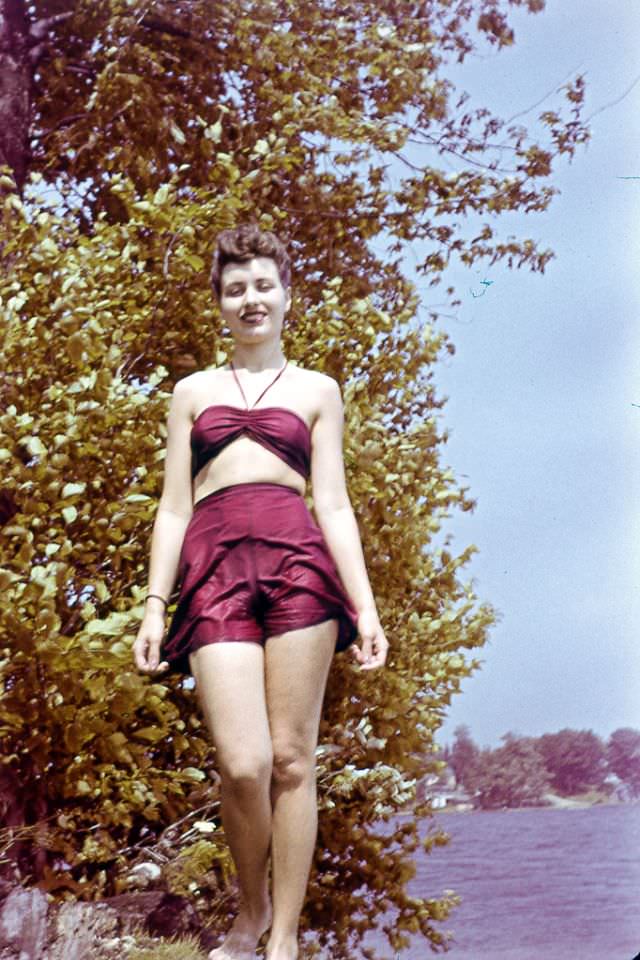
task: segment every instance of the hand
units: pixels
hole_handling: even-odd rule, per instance
[[[133,646],[134,660],[138,669],[145,673],[158,673],[168,669],[169,664],[166,660],[159,663],[159,652],[165,628],[164,615],[149,609],[145,614]]]
[[[376,612],[367,610],[360,613],[358,617],[358,631],[361,642],[361,647],[354,643],[350,648],[353,657],[360,665],[360,669],[365,670],[375,669],[384,665],[386,661],[389,645]]]

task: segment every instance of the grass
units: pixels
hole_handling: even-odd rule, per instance
[[[206,960],[207,954],[203,952],[195,938],[182,938],[173,940],[155,940],[147,946],[136,946],[126,954],[126,960]]]

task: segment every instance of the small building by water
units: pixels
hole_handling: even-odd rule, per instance
[[[474,805],[472,798],[463,788],[457,785],[455,775],[452,769],[447,765],[439,774],[429,773],[419,780],[416,786],[416,800],[420,803],[428,801],[434,809],[447,810],[467,811],[473,809]]]

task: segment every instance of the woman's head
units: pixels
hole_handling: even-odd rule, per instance
[[[229,264],[244,263],[258,257],[266,257],[274,260],[282,285],[285,289],[289,287],[291,278],[290,259],[284,244],[273,233],[261,231],[254,223],[221,232],[218,238],[210,276],[212,286],[218,298],[220,299],[223,269]]]

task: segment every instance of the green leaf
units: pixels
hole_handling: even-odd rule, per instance
[[[183,256],[185,260],[194,270],[199,271],[203,270],[205,266],[205,261],[199,256],[195,254],[187,254]]]
[[[77,518],[78,512],[75,506],[71,505],[62,509],[61,512],[63,518],[67,524],[73,523]]]
[[[205,128],[204,133],[205,137],[215,143],[220,141],[222,133],[222,124],[220,119],[213,124]]]
[[[190,779],[200,782],[206,779],[206,773],[203,771],[196,768],[191,767],[187,767],[182,770],[182,774]]]
[[[75,483],[71,482],[64,485],[61,491],[61,497],[65,498],[79,494],[84,493],[86,489],[86,482],[77,482]]]
[[[112,636],[120,636],[130,621],[129,613],[113,612],[104,620],[99,619],[90,621],[86,624],[85,630],[88,635],[93,636],[97,635]]]
[[[146,727],[134,731],[134,735],[136,738],[144,740],[151,743],[155,743],[163,739],[166,735],[166,731],[157,727]]]

